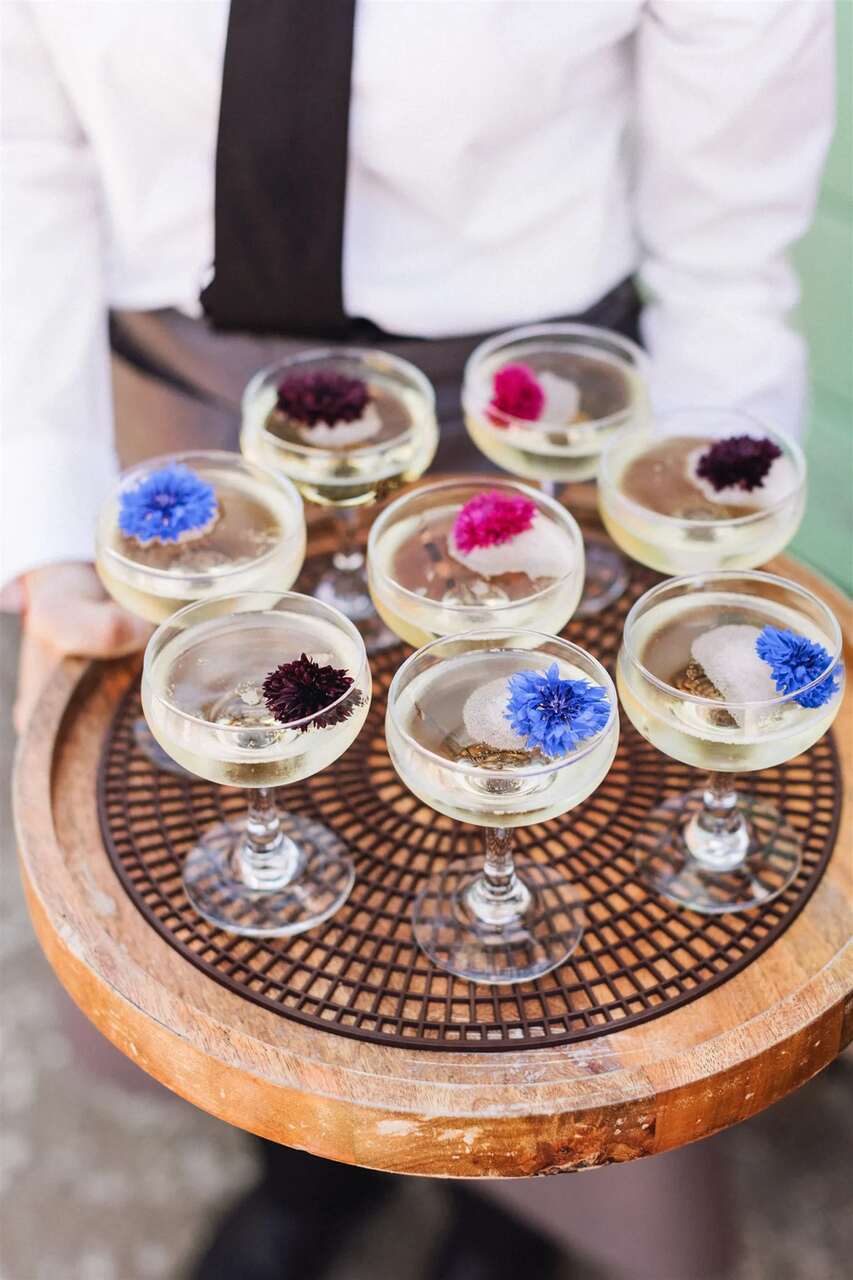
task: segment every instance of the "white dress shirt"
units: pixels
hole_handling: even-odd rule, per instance
[[[808,227],[833,120],[832,0],[358,0],[343,271],[345,308],[393,332],[430,336],[474,333],[582,310],[636,269],[653,299],[643,313],[656,404],[723,403],[751,409],[795,432],[801,420],[805,381],[804,349],[787,319],[798,292],[784,252]],[[48,561],[91,558],[96,511],[114,474],[106,316],[109,307],[144,309],[174,306],[195,312],[213,257],[214,160],[228,0],[118,0],[11,3],[2,4],[4,79],[2,121],[2,579]]]

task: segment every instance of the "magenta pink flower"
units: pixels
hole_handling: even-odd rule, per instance
[[[536,505],[530,500],[520,496],[508,496],[495,490],[475,495],[460,510],[453,525],[453,534],[456,545],[460,552],[466,554],[476,549],[506,543],[530,528],[537,513]]]
[[[545,394],[533,371],[528,365],[518,363],[506,365],[495,374],[493,383],[494,393],[490,406],[489,418],[495,425],[504,426],[507,418],[512,418],[533,421],[540,417],[545,403]]]

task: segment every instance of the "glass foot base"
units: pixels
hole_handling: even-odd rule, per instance
[[[413,930],[416,941],[437,968],[473,982],[496,985],[528,981],[554,970],[575,951],[583,932],[583,914],[576,893],[562,874],[521,855],[515,861],[516,874],[530,895],[524,910],[501,926],[484,926],[471,910],[468,900],[471,888],[482,872],[482,862],[474,858],[454,862],[427,883],[416,899],[413,916]]]
[[[697,790],[669,800],[649,813],[638,840],[637,865],[640,880],[657,894],[699,913],[713,915],[752,909],[770,901],[786,889],[800,869],[802,848],[800,837],[773,805],[748,796],[738,796],[737,811],[747,822],[748,843],[743,861],[734,868],[720,871],[711,869],[692,855],[685,842],[685,829],[691,818],[702,809],[703,791]]]
[[[574,615],[578,617],[594,615],[606,609],[622,596],[629,584],[630,578],[629,566],[624,556],[609,543],[597,537],[584,534],[586,573],[583,593]]]
[[[195,780],[193,775],[172,759],[158,743],[151,732],[146,721],[142,716],[133,722],[133,736],[136,747],[147,761],[158,770],[169,773],[177,777],[189,780]]]
[[[186,857],[183,870],[183,886],[192,907],[209,923],[228,932],[251,937],[283,937],[301,933],[333,916],[349,896],[356,875],[346,847],[330,829],[316,822],[284,812],[279,815],[285,838],[292,852],[292,874],[285,885],[270,889],[250,889],[240,876],[240,852],[245,836],[246,820],[212,826]]]
[[[384,624],[376,611],[369,593],[363,569],[351,571],[331,567],[319,578],[312,593],[316,599],[335,608],[354,624],[362,636],[368,654],[376,653],[400,643],[398,638]]]

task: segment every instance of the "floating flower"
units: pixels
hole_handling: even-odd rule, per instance
[[[523,671],[513,673],[508,680],[510,696],[505,714],[514,731],[526,739],[527,749],[537,749],[550,758],[562,756],[577,748],[582,741],[600,732],[607,723],[610,712],[608,697],[604,689],[584,679],[560,679],[558,665],[554,661],[546,673]]]
[[[494,394],[489,406],[489,418],[496,425],[506,425],[507,418],[535,421],[541,416],[545,403],[545,392],[529,365],[519,364],[507,364],[495,374],[493,382]]]
[[[277,720],[286,724],[316,716],[309,724],[299,726],[301,733],[313,725],[322,728],[343,722],[362,701],[362,693],[357,689],[325,715],[316,715],[341,698],[353,684],[353,678],[343,669],[336,669],[329,665],[321,666],[303,652],[300,658],[281,665],[265,677],[262,687],[267,707]]]
[[[457,549],[465,555],[476,549],[499,545],[509,541],[531,528],[538,511],[534,502],[519,495],[513,496],[493,491],[478,494],[465,503],[458,513],[453,526],[453,537]]]
[[[757,655],[770,665],[773,681],[779,693],[794,694],[819,677],[831,664],[831,657],[823,646],[794,632],[765,625],[755,643]],[[817,708],[827,702],[836,693],[840,680],[840,673],[836,671],[805,694],[792,700],[804,708]]]
[[[748,491],[761,487],[774,461],[783,455],[781,449],[769,438],[757,439],[744,434],[716,441],[698,460],[697,474],[711,483],[717,492],[733,487]]]
[[[320,371],[293,374],[285,378],[278,387],[277,408],[290,419],[311,426],[321,423],[332,425],[339,423],[351,423],[361,418],[370,398],[366,382],[331,371]]]
[[[120,493],[118,523],[122,534],[144,546],[156,543],[171,545],[203,536],[214,526],[219,514],[215,489],[184,464],[171,464],[150,473],[135,487]]]

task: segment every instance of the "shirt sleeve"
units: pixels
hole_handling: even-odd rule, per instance
[[[2,431],[0,453],[0,587],[8,586],[24,570],[53,562],[93,559],[96,511],[115,474],[106,307],[104,289],[102,212],[96,169],[87,142],[40,37],[34,5],[4,4],[2,36],[3,83],[0,143],[3,183],[0,231],[0,296],[2,300]]]
[[[641,278],[651,297],[643,316],[643,336],[652,358],[652,397],[655,408],[724,404],[755,413],[796,435],[801,430],[806,394],[806,347],[789,320],[798,299],[797,279],[786,257],[787,250],[809,228],[832,129],[834,92],[833,7],[831,0],[743,0],[715,3],[704,0],[648,0],[637,36],[638,147],[636,209],[643,260]]]

